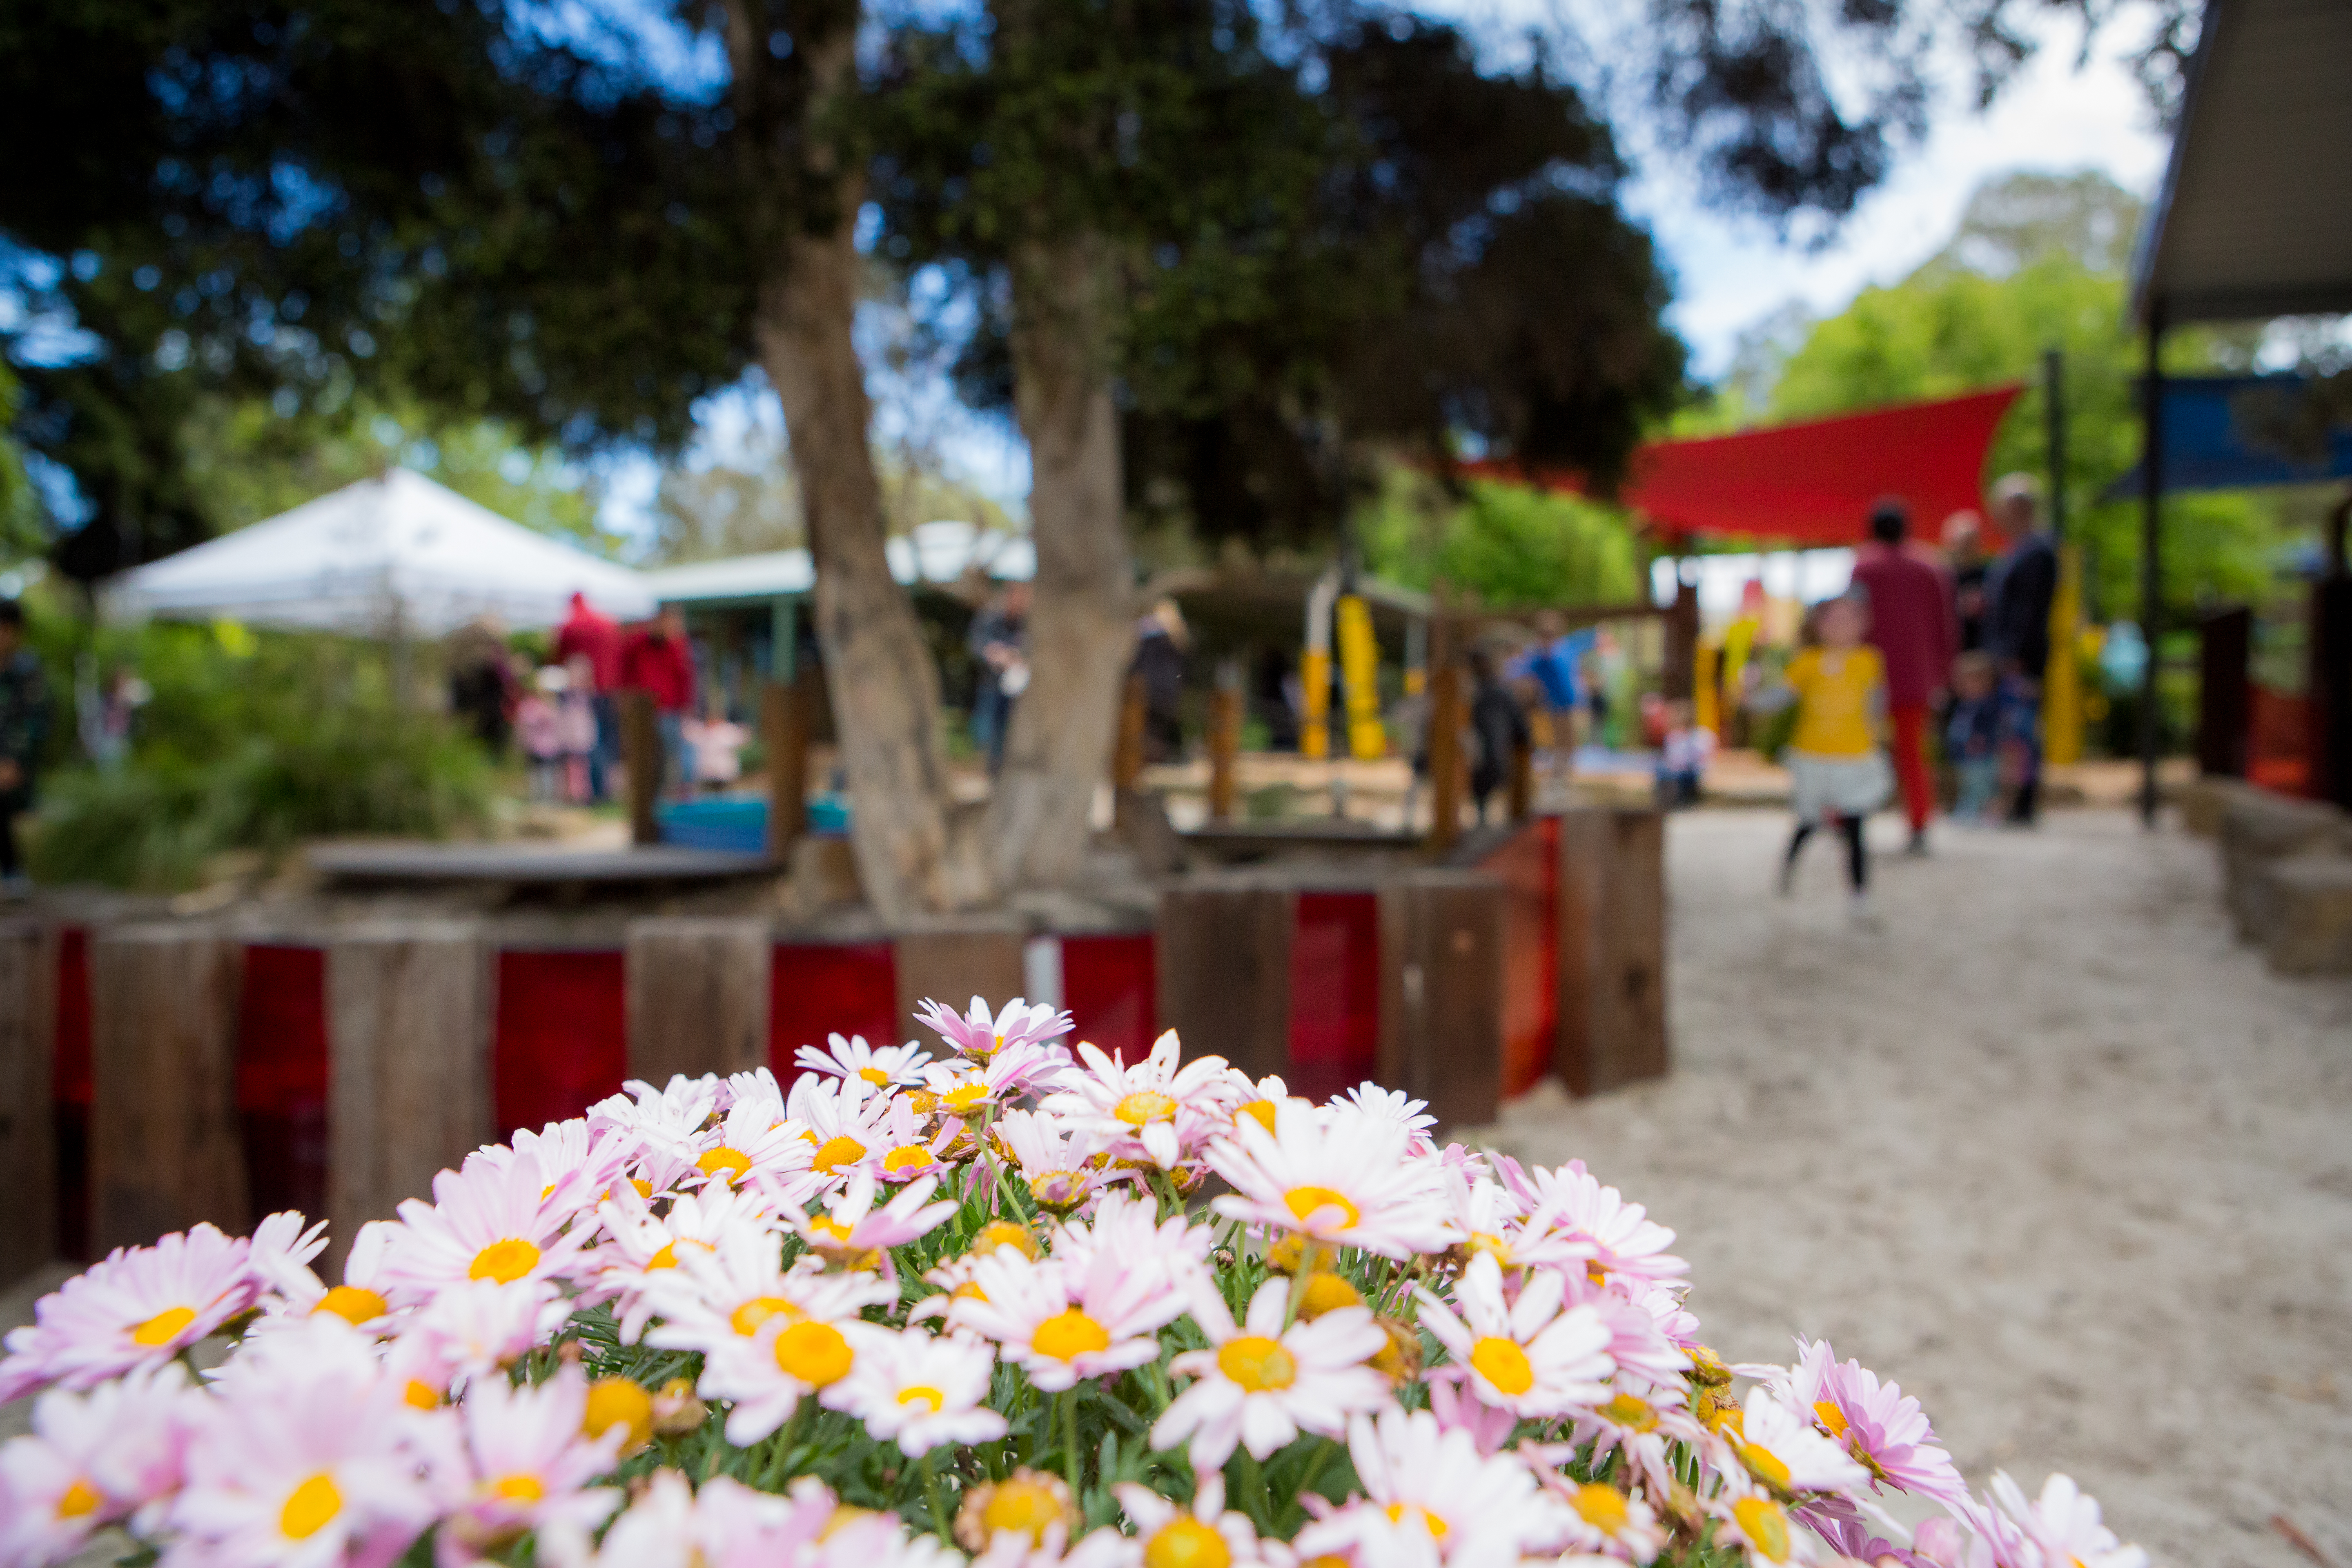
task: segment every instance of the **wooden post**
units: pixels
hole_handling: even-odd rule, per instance
[[[1581,807],[1565,814],[1560,821],[1555,1068],[1573,1094],[1589,1095],[1668,1071],[1664,992],[1664,816],[1656,811]]]
[[[1428,847],[1442,855],[1459,836],[1465,767],[1461,741],[1467,712],[1456,644],[1458,629],[1450,616],[1441,612],[1433,616],[1430,641],[1430,704],[1426,746],[1433,815]]]
[[[1289,963],[1297,902],[1295,891],[1286,888],[1203,879],[1168,887],[1160,900],[1156,956],[1157,1018],[1162,1027],[1177,1029],[1190,1056],[1221,1055],[1252,1078],[1289,1073]]]
[[[1146,763],[1146,731],[1148,701],[1144,679],[1140,672],[1129,671],[1121,687],[1113,764],[1112,782],[1116,795],[1123,795],[1136,789]]]
[[[748,1072],[768,1064],[770,993],[773,963],[773,934],[767,921],[753,919],[663,917],[634,921],[625,931],[625,994],[628,1076],[659,1086],[677,1074]]]
[[[13,1282],[52,1260],[58,1250],[53,1067],[58,946],[54,930],[33,920],[0,923],[0,1193],[5,1193],[12,1215],[0,1228],[0,1287]]]
[[[1024,992],[1024,930],[1009,919],[973,918],[940,921],[900,932],[894,944],[897,1004],[901,1038],[912,1037],[918,1026],[913,1016],[919,1003],[929,998],[962,1013],[975,994],[995,1008]]]
[[[767,850],[772,859],[788,860],[793,847],[805,831],[810,704],[807,672],[800,672],[789,682],[768,679],[761,687],[761,728],[770,786]]]
[[[1662,689],[1668,700],[1696,700],[1697,650],[1701,623],[1697,587],[1695,583],[1681,581],[1678,575],[1675,596],[1665,611]]]
[[[1425,1100],[1443,1127],[1486,1125],[1496,1120],[1502,1086],[1504,1047],[1503,930],[1507,890],[1495,879],[1460,870],[1431,868],[1409,871],[1382,884],[1378,894],[1381,942],[1379,1083]]]
[[[362,1222],[394,1217],[401,1199],[430,1197],[433,1176],[495,1137],[491,1070],[493,966],[478,925],[463,921],[423,921],[355,928],[337,934],[329,946],[326,967],[327,1029],[330,1053],[329,1204],[337,1264]]]
[[[664,775],[664,760],[655,709],[650,693],[641,689],[627,689],[618,694],[624,771],[632,843],[639,846],[658,843],[658,830],[655,810]]]
[[[246,1230],[250,1218],[235,1102],[235,1059],[242,950],[209,927],[163,923],[127,926],[94,935],[90,949],[92,1016],[91,1242],[95,1252],[152,1241],[205,1220],[234,1235]]]
[[[1211,769],[1209,787],[1209,816],[1216,821],[1231,820],[1236,814],[1238,786],[1237,769],[1244,714],[1244,694],[1241,688],[1239,665],[1234,661],[1221,663],[1210,699],[1208,734]]]
[[[1531,816],[1533,809],[1533,747],[1531,742],[1524,742],[1514,746],[1507,784],[1509,816],[1512,821],[1526,821]]]
[[[2243,778],[2248,755],[2250,705],[2248,684],[2252,613],[2240,605],[2207,614],[2200,622],[2200,670],[2197,744],[2200,770],[2204,776]]]

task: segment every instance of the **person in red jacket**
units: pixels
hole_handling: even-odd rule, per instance
[[[664,788],[675,792],[683,789],[686,780],[682,721],[695,709],[696,672],[691,647],[680,610],[665,605],[653,621],[633,631],[623,642],[618,676],[623,689],[646,690],[654,701],[663,753]]]
[[[1909,852],[1916,856],[1927,852],[1927,827],[1934,803],[1934,789],[1924,746],[1928,710],[1941,700],[1958,646],[1952,585],[1941,564],[1908,543],[1909,512],[1906,502],[1890,497],[1874,504],[1869,521],[1871,540],[1858,551],[1853,581],[1867,594],[1870,606],[1869,641],[1880,650],[1885,666],[1893,757],[1910,828]]]
[[[583,593],[574,591],[570,599],[570,613],[557,632],[553,663],[572,667],[575,659],[583,661],[590,677],[586,689],[595,722],[595,742],[587,754],[590,797],[600,802],[610,797],[610,778],[620,747],[618,714],[614,696],[620,688],[621,634],[614,622],[593,610]]]

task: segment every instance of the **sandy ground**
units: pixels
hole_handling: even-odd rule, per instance
[[[2352,1568],[2352,981],[2281,981],[2226,930],[2210,845],[2169,832],[2148,837],[2119,812],[2060,812],[2037,834],[1945,832],[1931,860],[1875,859],[1878,931],[1850,930],[1832,848],[1817,844],[1788,902],[1769,890],[1787,818],[1774,812],[1719,811],[1679,816],[1671,832],[1673,1078],[1575,1105],[1542,1089],[1509,1109],[1496,1141],[1548,1163],[1576,1154],[1677,1231],[1710,1342],[1730,1359],[1787,1360],[1793,1330],[1822,1337],[1918,1396],[1972,1482],[2003,1468],[2032,1489],[2062,1469],[2102,1499],[2112,1524],[2168,1568],[2313,1568],[2270,1522],[2278,1514],[2308,1534],[2337,1568]],[[1900,826],[1882,817],[1877,841],[1892,847]]]
[[[1578,1154],[1679,1233],[1710,1341],[1731,1359],[1786,1359],[1791,1331],[1821,1335],[1920,1396],[1972,1481],[2005,1468],[2030,1487],[2063,1468],[2103,1499],[2112,1522],[2168,1568],[2312,1568],[2269,1522],[2279,1514],[2313,1538],[2336,1568],[2352,1568],[2352,981],[2279,981],[2229,938],[2210,846],[2169,833],[2147,837],[2120,812],[2060,812],[2036,835],[1945,833],[1930,861],[1877,860],[1878,931],[1850,930],[1832,847],[1817,846],[1788,902],[1769,891],[1786,817],[1772,811],[1686,813],[1672,825],[1674,1078],[1577,1105],[1542,1089],[1509,1109],[1496,1141],[1546,1162]],[[22,1322],[61,1270],[0,1294],[0,1323]],[[22,1405],[0,1408],[0,1435],[24,1429]]]

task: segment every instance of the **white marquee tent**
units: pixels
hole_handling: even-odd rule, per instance
[[[531,531],[409,469],[394,468],[218,539],[128,572],[114,580],[105,600],[110,613],[134,617],[226,618],[257,625],[370,635],[439,636],[483,614],[496,615],[514,630],[560,624],[576,590],[607,616],[633,620],[652,615],[656,595],[642,575]]]

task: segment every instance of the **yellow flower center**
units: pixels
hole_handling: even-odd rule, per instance
[[[1116,1119],[1130,1126],[1140,1127],[1151,1121],[1171,1120],[1178,1108],[1178,1101],[1164,1093],[1150,1090],[1137,1090],[1123,1096],[1112,1109]]]
[[[1647,1403],[1633,1395],[1621,1393],[1598,1408],[1598,1413],[1616,1426],[1634,1431],[1646,1432],[1656,1426],[1657,1418],[1654,1412]]]
[[[652,1185],[649,1180],[645,1178],[629,1178],[630,1184],[636,1191],[641,1198],[650,1200],[652,1194]]]
[[[1786,1516],[1777,1503],[1763,1498],[1747,1497],[1734,1502],[1732,1511],[1742,1531],[1759,1552],[1769,1561],[1777,1563],[1788,1560],[1790,1544]]]
[[[865,1157],[866,1151],[863,1143],[846,1135],[836,1135],[819,1147],[812,1161],[813,1169],[820,1173],[829,1173],[844,1165],[854,1164]]]
[[[342,1498],[331,1474],[321,1471],[304,1480],[291,1491],[280,1510],[279,1525],[282,1534],[293,1540],[307,1540],[332,1521],[341,1510]]]
[[[1738,1450],[1743,1462],[1756,1477],[1777,1490],[1786,1491],[1790,1488],[1791,1473],[1787,1464],[1779,1457],[1761,1446],[1754,1443],[1741,1443]]]
[[[1392,1522],[1402,1527],[1409,1518],[1417,1518],[1433,1542],[1443,1542],[1450,1530],[1446,1522],[1426,1508],[1416,1504],[1400,1502],[1387,1505],[1386,1512]]]
[[[828,1215],[817,1215],[811,1219],[809,1227],[814,1236],[820,1238],[819,1245],[846,1246],[850,1241],[853,1234],[850,1228]]]
[[[915,1143],[894,1148],[885,1154],[882,1163],[885,1172],[893,1173],[912,1169],[919,1169],[932,1163],[934,1157],[932,1152],[926,1144]]]
[[[708,1175],[730,1180],[740,1177],[751,1170],[752,1162],[746,1153],[726,1145],[719,1145],[704,1152],[696,1162],[698,1168]]]
[[[1285,1202],[1295,1217],[1303,1223],[1310,1221],[1325,1210],[1337,1210],[1340,1216],[1338,1228],[1353,1228],[1360,1222],[1360,1211],[1345,1195],[1328,1187],[1310,1184],[1289,1188],[1285,1194]]]
[[[1048,1526],[1058,1520],[1066,1522],[1069,1517],[1055,1489],[1042,1482],[1017,1475],[997,1485],[980,1511],[984,1532],[992,1538],[999,1531],[1013,1531],[1027,1535],[1034,1543],[1041,1540]]]
[[[600,1437],[616,1426],[625,1428],[627,1436],[622,1447],[625,1454],[645,1447],[652,1436],[653,1405],[650,1394],[634,1380],[621,1375],[598,1378],[589,1387],[582,1430],[591,1438]]]
[[[1111,1339],[1106,1328],[1080,1309],[1071,1308],[1040,1323],[1033,1336],[1032,1346],[1039,1354],[1071,1363],[1082,1354],[1107,1350]]]
[[[166,1310],[135,1326],[130,1333],[134,1343],[144,1348],[155,1348],[168,1344],[176,1338],[194,1321],[196,1314],[192,1308],[177,1306]]]
[[[939,1102],[950,1110],[959,1112],[966,1111],[985,1101],[989,1094],[988,1087],[984,1081],[976,1081],[958,1085],[937,1097]]]
[[[789,1375],[814,1387],[825,1387],[848,1374],[855,1354],[844,1335],[831,1324],[814,1321],[795,1323],[779,1335],[773,1350],[777,1366]]]
[[[1625,1494],[1606,1484],[1591,1483],[1579,1486],[1572,1503],[1580,1517],[1589,1524],[1612,1535],[1623,1530],[1630,1521],[1629,1503]]]
[[[63,1521],[89,1516],[99,1509],[102,1500],[100,1494],[85,1480],[78,1479],[68,1487],[56,1504],[56,1516]]]
[[[1306,1276],[1299,1287],[1298,1316],[1310,1321],[1332,1310],[1362,1304],[1362,1297],[1350,1283],[1335,1273],[1318,1271]]]
[[[1606,1284],[1608,1270],[1596,1260],[1588,1259],[1585,1266],[1587,1277],[1590,1283],[1598,1286]]]
[[[984,1226],[974,1237],[971,1251],[984,1256],[1008,1245],[1034,1260],[1042,1256],[1034,1234],[1025,1226],[1013,1221],[998,1220]]]
[[[491,1496],[502,1500],[522,1502],[536,1502],[545,1498],[544,1483],[536,1476],[518,1473],[502,1477],[489,1487]]]
[[[877,1068],[869,1066],[858,1070],[856,1076],[866,1082],[879,1086],[888,1084],[890,1075]]]
[[[937,1414],[944,1405],[944,1392],[933,1385],[918,1384],[906,1387],[899,1391],[896,1400],[903,1406],[919,1403],[927,1405],[931,1413]]]
[[[405,1384],[403,1393],[404,1401],[413,1407],[425,1410],[435,1409],[440,1403],[440,1393],[420,1379],[412,1378]]]
[[[386,1300],[374,1291],[346,1284],[329,1289],[313,1311],[334,1315],[356,1326],[382,1316],[389,1310]]]
[[[1275,1339],[1246,1334],[1226,1342],[1217,1352],[1217,1365],[1226,1377],[1250,1394],[1287,1388],[1296,1381],[1297,1368],[1293,1355]]]
[[[761,1296],[742,1303],[730,1315],[730,1325],[739,1335],[751,1336],[772,1318],[783,1314],[796,1319],[803,1315],[791,1301],[776,1296]]]
[[[1180,1515],[1152,1536],[1144,1550],[1144,1568],[1230,1568],[1232,1553],[1217,1531],[1192,1518]]]
[[[1535,1380],[1532,1366],[1522,1346],[1511,1340],[1492,1336],[1480,1338],[1473,1346],[1470,1361],[1472,1367],[1498,1391],[1510,1397],[1524,1394],[1533,1387]]]
[[[1812,1408],[1822,1427],[1833,1438],[1843,1437],[1846,1433],[1849,1424],[1841,1407],[1835,1402],[1823,1400],[1815,1403]]]
[[[1514,1258],[1511,1247],[1502,1237],[1492,1233],[1477,1232],[1471,1235],[1464,1245],[1465,1253],[1473,1257],[1483,1252],[1494,1258],[1498,1265],[1507,1269],[1514,1267]]]
[[[1245,1116],[1256,1121],[1270,1134],[1276,1131],[1277,1109],[1276,1102],[1270,1100],[1257,1100],[1243,1105],[1236,1113],[1236,1119]]]
[[[468,1275],[471,1279],[492,1279],[499,1283],[511,1283],[528,1275],[541,1258],[541,1249],[530,1241],[510,1237],[495,1241],[478,1252],[469,1267]]]

